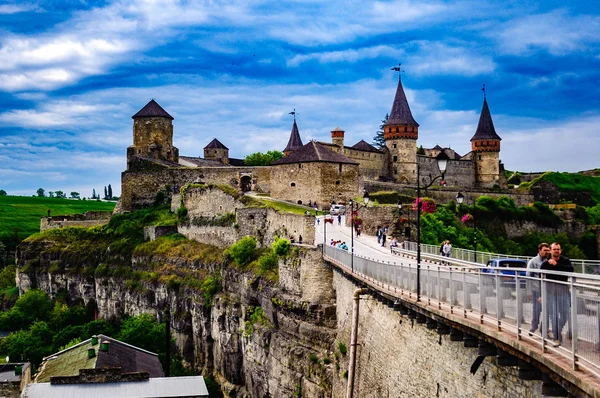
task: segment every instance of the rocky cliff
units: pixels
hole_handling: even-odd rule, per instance
[[[68,290],[70,299],[82,299],[87,304],[96,302],[99,317],[108,319],[128,314],[152,313],[161,321],[167,308],[171,314],[171,326],[179,352],[189,366],[215,378],[229,397],[288,397],[297,396],[326,397],[332,395],[332,377],[339,377],[339,365],[331,355],[335,342],[336,313],[332,282],[332,270],[321,262],[319,249],[299,246],[294,255],[279,261],[280,279],[278,283],[220,264],[207,264],[175,257],[156,258],[148,256],[133,257],[130,271],[124,273],[121,268],[114,268],[112,273],[90,272],[84,267],[69,267],[69,259],[53,248],[53,242],[45,242],[42,250],[37,246],[24,242],[19,253],[17,282],[22,292],[36,286],[53,296],[63,289]],[[155,268],[158,261],[174,273],[196,271],[196,275],[217,274],[222,288],[220,292],[210,297],[191,284],[179,284],[160,277],[136,278],[131,275]],[[99,266],[111,268],[111,263]]]

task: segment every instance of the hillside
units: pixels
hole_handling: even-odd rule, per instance
[[[50,210],[52,216],[72,214],[80,214],[89,211],[105,211],[112,212],[115,206],[115,202],[103,202],[91,200],[72,200],[55,198],[39,197],[11,196],[0,196],[0,241],[4,243],[9,250],[14,250],[18,242],[34,233],[39,232],[40,226],[40,218],[46,216]]]

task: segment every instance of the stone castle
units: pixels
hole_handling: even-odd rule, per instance
[[[416,185],[418,169],[424,186],[431,180],[427,176],[438,176],[436,157],[443,151],[449,159],[443,184],[460,189],[480,189],[501,188],[506,186],[502,165],[499,159],[501,137],[497,136],[485,96],[477,128],[471,140],[473,150],[462,157],[451,149],[438,146],[424,150],[424,154],[417,154],[417,141],[419,134],[419,125],[413,117],[400,78],[389,117],[383,127],[385,146],[379,149],[362,140],[352,146],[344,146],[345,131],[338,127],[331,131],[331,143],[312,141],[303,145],[295,117],[288,144],[283,151],[285,156],[269,166],[245,166],[243,159],[229,158],[229,149],[215,138],[204,149],[204,157],[179,156],[179,149],[173,146],[173,118],[153,99],[133,116],[133,145],[127,149],[127,170],[122,173],[122,194],[116,211],[127,211],[153,204],[159,191],[169,195],[177,188],[189,183],[212,183],[229,185],[239,190],[271,193],[272,197],[302,204],[317,202],[323,206],[333,201],[345,201],[357,195],[367,182],[382,181],[396,183],[398,187]]]

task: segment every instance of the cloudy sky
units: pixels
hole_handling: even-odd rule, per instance
[[[216,136],[230,149],[230,156],[241,158],[256,151],[283,150],[293,123],[289,112],[295,109],[302,140],[330,140],[330,130],[337,126],[345,128],[347,146],[363,139],[370,143],[384,115],[390,111],[398,77],[390,68],[402,62],[402,80],[415,118],[420,124],[420,146],[449,146],[461,154],[468,153],[481,108],[483,83],[497,132],[503,138],[500,157],[507,169],[525,171],[576,171],[600,167],[599,148],[600,4],[592,1],[437,1],[223,1],[127,0],[117,1],[53,0],[0,2],[0,188],[11,194],[32,195],[40,186],[47,191],[78,191],[85,197],[111,183],[115,194],[120,194],[120,172],[126,168],[126,149],[132,142],[132,115],[153,98],[174,117],[174,141],[183,156],[201,156],[203,148]]]

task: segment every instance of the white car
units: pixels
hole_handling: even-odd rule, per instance
[[[344,205],[332,205],[329,212],[332,215],[344,215],[346,211],[346,209]]]

